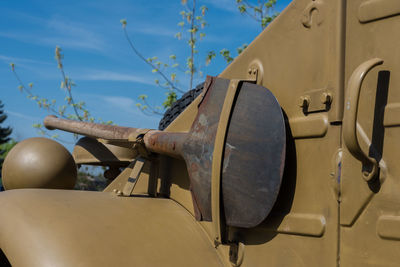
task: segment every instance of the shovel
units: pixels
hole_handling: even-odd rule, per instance
[[[114,144],[143,143],[147,150],[156,153],[163,154],[182,159],[186,162],[195,208],[198,213],[197,219],[212,221],[211,202],[211,183],[212,177],[216,172],[220,178],[221,196],[220,198],[226,224],[230,226],[250,228],[260,224],[269,214],[277,198],[283,174],[286,142],[285,125],[281,107],[271,92],[262,86],[251,83],[243,82],[236,83],[236,87],[232,95],[231,80],[213,77],[207,77],[196,117],[189,131],[182,133],[114,126],[60,119],[54,116],[47,116],[43,124],[49,129],[58,129],[83,135],[107,140]],[[229,97],[231,101],[224,101]]]

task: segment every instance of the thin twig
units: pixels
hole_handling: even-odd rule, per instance
[[[57,137],[53,137],[55,136],[49,134],[45,131],[41,129],[41,130],[44,135],[49,137],[60,142],[68,144],[75,144],[75,142],[66,141]]]
[[[164,115],[165,114],[158,111],[158,110],[154,108],[150,105],[149,106],[148,102],[144,99],[142,100],[147,107],[150,108],[151,112],[154,114],[160,115]]]
[[[194,30],[195,16],[196,0],[193,0],[193,4],[191,22],[191,29],[190,33],[191,39],[191,56],[190,75],[190,83],[189,90],[191,90],[193,86],[194,67],[194,44],[195,46],[194,39]]]
[[[14,68],[13,67],[12,71],[18,82],[20,86],[26,94],[30,97],[34,97],[34,96],[26,87],[23,82],[20,78],[18,74],[16,72]],[[66,119],[67,117],[64,115],[59,113],[58,111],[51,107],[47,107],[47,109],[53,112],[54,114]]]
[[[156,70],[157,73],[174,89],[181,93],[182,93],[186,92],[182,90],[181,89],[176,87],[173,83],[173,82],[168,79],[165,74],[160,71],[155,65],[150,62],[137,50],[133,44],[133,43],[129,37],[128,33],[127,32],[126,27],[123,27],[124,34],[130,46],[136,55],[141,59],[147,64],[152,67],[152,69]]]
[[[78,120],[81,121],[82,121],[82,119],[78,112],[78,111],[74,102],[74,99],[72,95],[71,89],[71,85],[69,81],[70,80],[67,80],[62,64],[60,64],[60,70],[62,74],[64,81],[69,97],[69,101],[71,101],[74,112],[77,117]]]

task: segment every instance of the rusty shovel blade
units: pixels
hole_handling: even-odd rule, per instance
[[[108,140],[122,142],[135,142],[138,137],[142,137],[146,148],[153,152],[185,159],[191,184],[191,189],[196,213],[196,218],[208,221],[212,220],[211,211],[211,184],[214,146],[218,143],[223,145],[221,176],[221,198],[227,225],[238,227],[254,227],[263,221],[271,210],[275,202],[279,191],[283,173],[286,141],[284,120],[280,105],[270,91],[262,86],[244,82],[240,83],[230,110],[230,117],[223,140],[216,140],[216,135],[230,80],[208,76],[203,94],[203,98],[199,105],[198,112],[189,132],[185,133],[167,132],[153,130],[114,126],[60,119],[49,115],[45,120],[45,126],[51,129],[59,129]]]
[[[267,89],[259,85],[248,83],[242,83],[238,89],[224,141],[223,162],[221,172],[222,201],[227,225],[239,227],[254,227],[263,221],[271,210],[275,202],[279,191],[283,173],[286,141],[284,120],[281,108],[273,94]],[[218,78],[213,78],[211,83],[199,107],[197,116],[183,144],[182,153],[187,165],[194,200],[203,220],[211,221],[211,168],[214,158],[213,154],[217,129],[222,108],[229,84],[229,80]]]

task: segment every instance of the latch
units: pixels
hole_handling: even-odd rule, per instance
[[[311,91],[304,92],[306,93],[300,97],[298,104],[302,109],[304,114],[327,111],[330,109],[333,100],[333,96],[332,92],[328,89],[326,88],[322,88],[324,89],[309,90]]]

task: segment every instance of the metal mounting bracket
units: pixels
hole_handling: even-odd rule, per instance
[[[131,196],[134,189],[138,181],[145,162],[145,160],[144,159],[139,157],[136,161],[132,171],[123,189],[122,194],[124,196]]]

